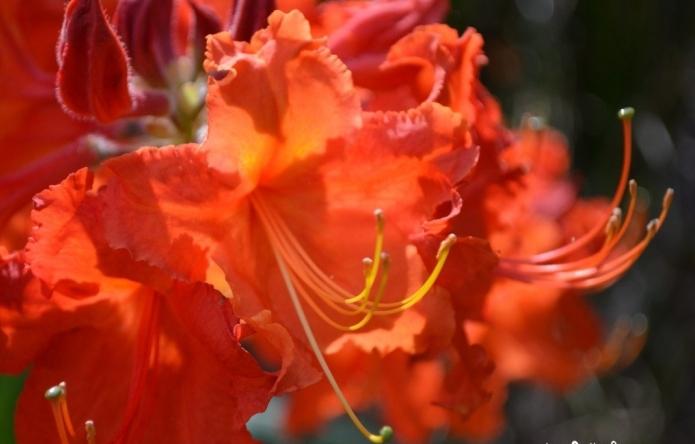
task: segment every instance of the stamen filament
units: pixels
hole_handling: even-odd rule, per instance
[[[618,207],[623,197],[628,180],[632,154],[632,118],[634,115],[634,108],[622,108],[618,113],[618,117],[621,119],[623,128],[623,161],[620,178],[610,205],[611,208]],[[528,258],[508,258],[505,260],[523,263],[541,264],[564,257],[584,247],[594,240],[602,231],[611,215],[607,215],[605,220],[597,224],[586,233],[572,243],[563,246],[543,253],[536,254]]]
[[[365,288],[355,296],[337,284],[331,279],[319,268],[315,264],[289,229],[271,209],[260,198],[254,198],[253,202],[261,217],[271,227],[279,246],[284,251],[284,255],[293,271],[304,276],[307,282],[316,290],[320,297],[327,297],[337,303],[345,304],[347,299],[367,299],[378,270],[380,256],[383,246],[383,216],[379,210],[374,211],[377,219],[377,237],[375,245],[374,259],[372,259],[372,267],[365,277]],[[306,266],[306,269],[298,269],[302,263]],[[345,314],[354,314],[354,311],[346,310]],[[291,252],[295,252],[300,256],[298,258]]]
[[[378,210],[374,212],[377,221],[376,238],[374,249],[374,258],[364,258],[363,263],[364,285],[363,290],[356,295],[351,294],[325,275],[313,261],[283,221],[259,196],[254,196],[252,202],[265,228],[272,247],[284,260],[293,283],[302,298],[319,317],[331,326],[342,331],[355,331],[363,327],[375,316],[384,316],[399,313],[408,309],[424,298],[434,285],[446,261],[450,249],[456,241],[456,236],[451,235],[441,243],[435,266],[433,270],[420,288],[410,295],[399,301],[383,303],[387,275],[384,263],[384,221],[382,212]],[[335,320],[320,307],[315,298],[319,299],[329,308],[342,315],[349,316],[361,315],[360,320],[347,325]],[[382,275],[376,298],[372,300],[371,294],[380,271]]]
[[[453,234],[449,234],[445,240],[441,242],[437,256],[437,261],[432,271],[420,288],[399,302],[389,303],[382,303],[379,308],[387,308],[374,311],[376,315],[384,316],[399,313],[410,308],[422,299],[432,288],[436,282],[445,264],[451,249],[457,241],[457,236]]]
[[[604,287],[627,271],[639,258],[664,223],[670,209],[673,199],[674,190],[668,189],[664,195],[661,210],[659,216],[648,223],[646,229],[646,233],[643,239],[621,255],[606,262],[603,262],[613,248],[624,235],[631,220],[635,208],[634,197],[628,210],[628,214],[619,233],[608,241],[611,245],[606,248],[606,243],[599,252],[589,258],[592,262],[584,268],[578,267],[572,270],[556,271],[544,265],[525,264],[535,269],[522,267],[523,264],[517,264],[501,266],[499,270],[504,276],[524,282],[537,284],[564,289],[588,289],[597,290]],[[636,184],[631,180],[631,194],[635,195]]]
[[[349,331],[356,331],[367,325],[374,315],[376,306],[378,307],[384,295],[388,279],[388,275],[390,267],[390,261],[389,256],[385,253],[381,253],[382,269],[382,274],[374,301],[362,319],[349,327]]]
[[[87,444],[96,444],[96,429],[93,421],[88,419],[85,423],[85,433]]]
[[[620,242],[626,233],[635,211],[637,201],[636,182],[631,179],[629,188],[631,197],[627,213],[618,232],[616,225],[620,224],[621,214],[618,208],[615,209],[606,227],[606,239],[600,249],[595,253],[585,258],[570,262],[555,264],[525,264],[510,262],[503,258],[500,261],[500,269],[520,272],[525,273],[542,274],[566,271],[588,266],[597,266],[606,259],[615,246]]]
[[[314,353],[325,376],[339,400],[343,408],[355,426],[370,442],[375,444],[384,443],[389,441],[393,433],[391,428],[387,426],[383,427],[378,435],[371,433],[359,419],[350,405],[334,377],[317,342],[302,306],[284,261],[278,251],[273,248],[273,252],[292,303],[304,332],[311,348]]]
[[[62,413],[63,418],[65,422],[68,434],[71,438],[75,438],[75,431],[72,423],[70,414],[68,409],[67,396],[67,386],[64,381],[58,384],[62,390],[62,395],[59,401]]]
[[[45,393],[45,398],[50,402],[53,416],[55,421],[56,427],[61,444],[70,444],[68,424],[69,421],[71,426],[71,422],[68,416],[66,419],[67,409],[63,408],[62,404],[65,400],[65,383],[61,381],[61,383],[48,389]],[[74,429],[72,435],[71,433],[70,437],[74,437]]]

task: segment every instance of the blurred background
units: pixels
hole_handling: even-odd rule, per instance
[[[537,114],[567,135],[585,196],[612,194],[621,162],[621,128],[614,114],[621,106],[635,106],[635,150],[632,177],[652,193],[652,208],[658,208],[663,191],[670,186],[676,189],[676,200],[666,224],[632,272],[610,289],[591,298],[607,323],[612,324],[620,315],[644,313],[649,321],[649,339],[640,357],[622,372],[591,381],[567,395],[557,395],[541,388],[523,384],[513,385],[507,406],[508,428],[494,443],[562,444],[615,441],[619,444],[695,443],[695,238],[689,228],[695,228],[695,1],[685,0],[454,0],[448,22],[460,30],[473,25],[485,36],[489,65],[483,70],[483,82],[501,101],[509,126],[518,127],[524,114]],[[253,418],[251,426],[256,436],[269,444],[289,442],[279,429],[283,400],[274,401],[268,413]],[[13,404],[22,380],[0,377],[0,443],[10,443]],[[322,431],[321,438],[304,438],[297,443],[345,443],[362,442],[350,423],[339,418]],[[434,443],[455,443],[442,435]]]

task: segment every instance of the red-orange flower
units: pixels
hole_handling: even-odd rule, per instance
[[[132,69],[129,60],[143,46],[149,46],[151,39],[142,38],[142,27],[155,12],[137,5],[128,9],[139,13],[137,23],[138,45],[125,47],[106,17],[115,10],[115,1],[86,0],[22,2],[11,0],[0,5],[0,46],[4,55],[0,72],[0,91],[3,98],[0,110],[3,126],[0,132],[0,145],[4,161],[0,171],[0,242],[8,248],[19,248],[24,244],[28,230],[28,208],[32,195],[78,168],[96,163],[106,157],[131,151],[145,143],[160,145],[172,140],[192,139],[191,128],[201,104],[183,92],[194,89],[195,80],[202,67],[183,69],[175,65],[181,60],[159,58],[153,62],[158,70],[177,71],[162,88],[153,88],[143,78],[145,70]],[[188,46],[190,33],[193,46],[201,47],[204,39],[202,32],[217,32],[221,24],[188,2],[177,2],[176,8],[168,11],[169,20],[183,24],[157,33],[158,44]],[[182,49],[175,56],[185,59],[188,55]],[[165,13],[159,12],[156,16],[166,22]]]
[[[477,412],[470,408],[471,389],[466,397],[452,397],[456,386],[444,386],[448,402],[439,403],[456,413],[450,417],[455,431],[475,437],[488,437],[500,430],[505,387],[508,381],[522,379],[537,381],[563,391],[605,367],[602,361],[615,362],[616,347],[612,339],[604,339],[601,326],[581,292],[599,289],[615,281],[634,263],[665,219],[672,193],[667,191],[660,217],[649,224],[643,240],[633,234],[637,225],[635,184],[628,181],[630,150],[630,112],[622,113],[625,129],[625,160],[618,189],[611,202],[578,200],[576,186],[568,179],[569,161],[565,142],[556,132],[527,128],[514,136],[502,124],[499,106],[480,83],[477,72],[485,61],[480,34],[468,29],[460,38],[455,31],[441,25],[422,26],[394,45],[380,69],[358,79],[364,104],[369,109],[399,110],[428,103],[441,103],[463,116],[477,149],[455,152],[454,162],[462,155],[480,154],[471,172],[460,178],[450,175],[461,197],[461,211],[446,221],[460,239],[441,275],[440,285],[450,292],[458,325],[466,324],[466,334],[474,344],[481,344],[499,367],[488,381],[478,381],[478,389],[482,386],[494,391],[492,401]],[[313,403],[321,395],[315,391],[299,394],[291,418],[302,418],[295,411]],[[437,244],[427,234],[418,243],[421,255],[430,261]],[[624,217],[617,207],[626,188],[632,196]],[[487,240],[501,257],[499,263],[485,255]],[[382,377],[378,375],[354,376],[356,386]],[[425,436],[432,428],[421,423],[418,436]],[[638,344],[628,333],[622,339]],[[389,404],[384,402],[385,415],[390,417]]]
[[[270,16],[268,28],[255,34],[250,43],[234,42],[228,32],[210,37],[205,67],[210,76],[207,100],[208,134],[203,144],[145,149],[107,161],[98,171],[94,190],[82,172],[40,199],[36,216],[37,240],[29,245],[28,256],[33,273],[51,286],[62,290],[62,281],[75,282],[79,292],[101,292],[112,278],[124,276],[162,294],[152,299],[165,306],[177,300],[168,283],[172,279],[187,289],[202,288],[225,295],[254,341],[275,352],[281,363],[273,390],[274,394],[311,384],[321,376],[318,367],[333,381],[321,352],[336,353],[349,344],[366,351],[415,353],[446,346],[455,328],[447,293],[432,288],[453,244],[451,237],[442,242],[434,271],[428,273],[412,242],[425,233],[438,234],[443,223],[427,223],[438,207],[457,209],[449,177],[465,177],[476,157],[467,155],[465,128],[457,115],[439,104],[427,104],[404,113],[363,113],[348,70],[320,41],[312,38],[308,22],[298,12]],[[61,217],[43,217],[47,209],[62,209]],[[71,269],[85,266],[90,277],[75,275]],[[70,195],[70,199],[53,199],[51,193]],[[129,400],[125,417],[131,419],[133,409]],[[460,150],[462,161],[449,161]],[[376,442],[387,436],[370,435]],[[72,250],[73,258],[60,257]],[[206,297],[193,293],[190,300]]]
[[[566,149],[553,132],[524,131],[515,137],[503,126],[499,106],[480,83],[477,72],[485,61],[481,37],[471,29],[462,36],[442,25],[421,26],[391,46],[414,23],[426,22],[442,12],[442,2],[419,2],[412,12],[405,1],[359,2],[352,13],[338,5],[337,22],[347,26],[326,40],[313,38],[310,23],[298,12],[271,14],[268,27],[244,42],[248,29],[231,19],[232,31],[209,36],[204,67],[207,75],[206,126],[188,95],[196,81],[171,75],[191,20],[209,30],[218,24],[207,2],[190,0],[182,11],[169,2],[160,11],[150,2],[122,2],[116,20],[140,80],[155,86],[180,85],[179,106],[169,119],[178,128],[162,140],[194,140],[195,128],[208,130],[203,143],[144,149],[104,162],[93,179],[84,169],[37,197],[33,238],[24,253],[4,259],[4,272],[12,297],[2,301],[3,341],[13,372],[33,361],[35,365],[20,410],[34,409],[38,391],[64,378],[76,390],[77,418],[89,418],[87,394],[98,392],[98,383],[117,387],[92,414],[114,440],[192,440],[199,427],[163,431],[167,419],[158,414],[176,405],[221,403],[234,419],[213,432],[248,439],[243,423],[273,395],[295,390],[319,381],[321,373],[361,432],[373,442],[385,442],[393,432],[370,433],[358,420],[341,391],[323,354],[343,372],[351,390],[376,379],[381,389],[357,396],[357,403],[368,404],[380,392],[386,417],[403,429],[404,439],[417,442],[445,421],[478,436],[495,431],[506,382],[528,378],[565,390],[601,366],[600,326],[580,293],[610,284],[631,266],[663,223],[671,196],[668,192],[660,218],[650,223],[642,240],[630,236],[636,210],[635,185],[629,181],[629,115],[624,114],[626,160],[616,195],[608,206],[577,200],[575,187],[568,181]],[[97,1],[72,0],[66,10],[61,74],[82,72],[80,63],[105,37],[119,62],[123,51]],[[120,105],[136,103],[121,74],[114,77],[121,93],[82,103],[79,88],[104,93],[103,65],[96,64],[85,85],[58,77],[64,105],[104,122],[121,116]],[[95,356],[76,357],[76,343],[110,346],[115,339],[131,374],[126,387],[111,382],[123,368],[103,373],[103,380],[82,381],[94,368]],[[374,31],[386,15],[398,24],[380,39],[367,41],[349,32],[359,23]],[[279,367],[265,375],[238,343],[242,337]],[[197,382],[183,401],[161,390],[187,376]],[[406,395],[408,411],[400,401],[399,381],[421,381],[427,392]],[[72,433],[63,402],[54,411],[60,435]],[[50,434],[25,422],[20,421],[21,434],[38,439]],[[115,125],[93,129],[113,142],[123,135]],[[208,392],[227,395],[223,402],[201,394],[208,385],[239,378]],[[356,360],[374,363],[374,373],[349,372]],[[616,209],[627,187],[632,195],[625,217]],[[322,399],[322,389],[301,393],[296,401]],[[355,88],[349,68],[330,51],[333,46],[357,72]],[[228,11],[250,12],[252,3],[240,2]],[[118,421],[101,416],[108,410],[118,412]],[[490,380],[491,359],[500,365]],[[104,333],[122,327],[123,337]],[[61,346],[44,350],[53,339]],[[62,400],[64,387],[54,389]]]
[[[207,285],[178,282],[157,270],[132,260],[127,252],[109,249],[100,234],[102,216],[90,173],[83,169],[35,198],[34,229],[26,254],[3,255],[0,275],[3,292],[0,302],[0,350],[3,356],[0,372],[19,372],[31,364],[31,369],[18,403],[15,432],[20,442],[81,442],[81,424],[90,419],[96,425],[99,441],[120,442],[192,442],[207,436],[234,437],[242,442],[251,442],[244,425],[251,415],[264,409],[270,397],[274,378],[263,372],[255,361],[239,344],[239,320],[227,305],[219,303],[224,297]],[[54,422],[50,408],[43,395],[47,388],[61,381],[68,383],[67,412],[58,413]],[[53,403],[65,403],[60,397]]]

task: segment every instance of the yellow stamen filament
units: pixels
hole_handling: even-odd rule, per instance
[[[387,316],[405,311],[423,299],[434,286],[457,239],[456,235],[450,234],[440,245],[435,266],[421,286],[411,294],[398,301],[384,302],[391,265],[390,256],[384,251],[385,239],[385,220],[381,210],[375,210],[376,232],[373,256],[362,260],[363,288],[357,293],[348,291],[328,276],[313,260],[283,220],[264,199],[259,193],[251,197],[251,203],[258,216],[266,234],[294,308],[310,345],[327,379],[347,414],[361,433],[372,443],[382,443],[390,440],[394,432],[387,426],[383,427],[378,435],[370,432],[359,419],[350,406],[330,370],[312,331],[302,304],[306,303],[316,315],[329,325],[341,331],[354,332],[366,327],[375,316]],[[335,319],[333,314],[325,310],[330,309],[340,317],[352,318],[351,322],[341,322]]]
[[[403,299],[395,302],[382,302],[385,291],[387,274],[384,257],[384,217],[380,210],[375,210],[376,226],[376,238],[373,258],[363,259],[364,284],[363,289],[356,294],[347,291],[326,275],[314,262],[287,226],[269,205],[260,196],[253,196],[252,202],[266,230],[271,245],[283,258],[288,268],[293,284],[304,301],[322,320],[333,327],[342,331],[356,331],[368,324],[374,316],[385,316],[399,313],[410,308],[425,297],[432,288],[440,274],[447,259],[449,251],[456,241],[456,236],[452,235],[442,242],[435,267],[419,289]],[[339,315],[351,317],[360,316],[360,320],[345,324],[337,321],[322,308],[319,302]],[[380,273],[381,276],[376,295],[372,298],[376,280]]]
[[[370,432],[359,419],[350,405],[334,377],[322,353],[311,328],[296,291],[293,285],[292,280],[283,259],[277,250],[273,249],[274,254],[286,287],[295,310],[308,341],[328,381],[344,409],[357,429],[371,442],[376,444],[388,442],[391,438],[393,434],[392,429],[387,426],[382,427],[380,434],[377,435]]]
[[[628,108],[620,111],[619,116],[623,122],[624,136],[624,162],[619,185],[611,204],[614,208],[604,223],[596,225],[578,240],[551,251],[534,255],[525,259],[511,258],[501,258],[499,266],[500,274],[518,280],[557,288],[595,290],[605,287],[624,273],[633,265],[662,226],[670,208],[673,197],[673,189],[668,189],[665,193],[661,212],[658,218],[648,224],[643,239],[623,253],[613,259],[607,260],[624,239],[633,219],[637,205],[637,183],[633,180],[627,182],[630,198],[625,218],[618,205],[624,193],[631,155],[631,120],[634,110]],[[558,259],[576,252],[598,238],[602,231],[604,236],[603,243],[597,251],[579,259],[564,262]]]

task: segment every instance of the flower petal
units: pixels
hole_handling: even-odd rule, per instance
[[[223,171],[235,171],[252,186],[263,180],[268,182],[296,161],[324,153],[329,140],[343,137],[360,123],[359,104],[347,69],[317,41],[312,39],[308,23],[298,11],[286,14],[277,11],[270,16],[268,28],[257,33],[249,44],[232,42],[230,33],[221,33],[209,38],[205,68],[210,75],[208,100],[209,116],[209,135],[203,146],[211,153],[211,164]]]

